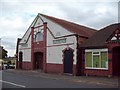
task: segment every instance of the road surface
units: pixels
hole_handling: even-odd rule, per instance
[[[110,86],[98,84],[92,83],[94,84],[82,82],[76,82],[68,80],[62,79],[55,79],[50,77],[44,78],[46,77],[40,77],[35,75],[31,75],[16,73],[4,71],[2,73],[2,80],[0,80],[1,83],[2,81],[2,88],[109,88]]]

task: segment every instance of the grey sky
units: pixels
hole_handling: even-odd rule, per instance
[[[97,29],[99,29],[111,24],[118,22],[118,1],[120,0],[100,0],[98,3],[98,0],[75,0],[61,0],[63,1],[55,0],[14,0],[1,0],[0,3],[0,38],[2,38],[2,45],[7,49],[9,53],[8,54],[9,56],[13,56],[15,53],[16,44],[18,36],[20,38],[22,37],[29,26],[38,13],[41,13],[46,14],[52,16],[70,21],[86,26]]]

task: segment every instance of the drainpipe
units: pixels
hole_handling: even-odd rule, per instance
[[[44,52],[43,59],[44,57],[43,64],[43,68],[44,72],[47,72],[47,61],[46,63],[47,57],[47,50],[46,52],[47,48],[47,22],[44,22]]]

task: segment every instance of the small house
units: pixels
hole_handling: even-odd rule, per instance
[[[106,28],[103,28],[92,35],[92,37],[91,37],[82,44],[80,45],[80,49],[82,53],[82,57],[80,61],[81,61],[82,65],[82,72],[83,70],[82,74],[86,75],[90,75],[105,76],[120,76],[120,23],[116,23],[118,24],[114,24],[104,27]]]

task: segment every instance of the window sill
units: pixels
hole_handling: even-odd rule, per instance
[[[87,67],[84,69],[90,69],[93,70],[91,69],[96,70],[108,70],[108,68],[95,68]]]

